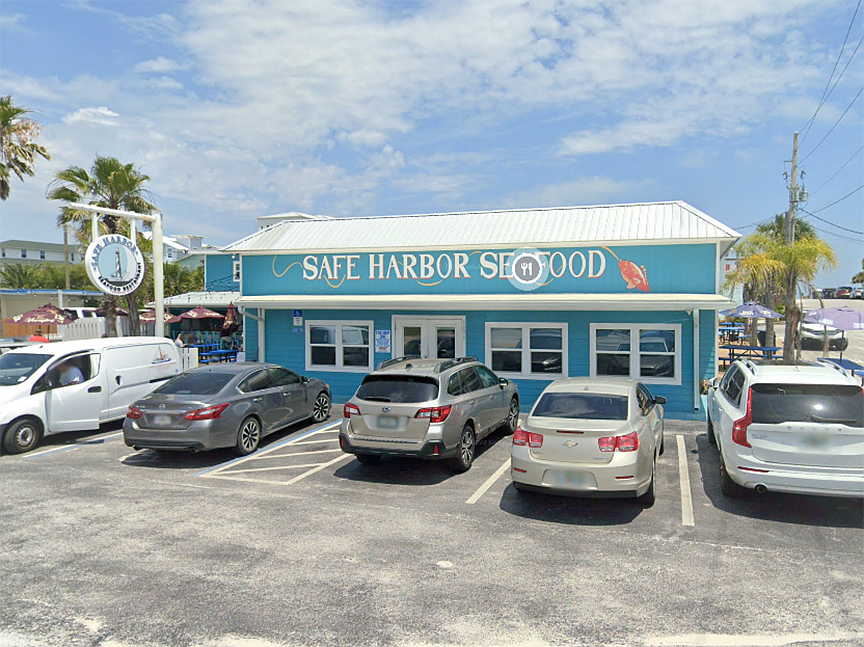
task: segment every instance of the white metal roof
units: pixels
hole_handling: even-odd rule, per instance
[[[520,292],[511,294],[451,294],[445,299],[434,299],[429,294],[406,295],[349,295],[339,294],[317,295],[287,295],[243,296],[235,300],[238,305],[254,308],[277,309],[307,308],[312,309],[347,308],[425,310],[522,310],[527,309],[556,311],[603,310],[630,310],[675,311],[695,309],[715,310],[728,307],[731,301],[722,295],[710,294],[588,294]]]
[[[164,303],[166,307],[193,307],[197,306],[214,307],[226,307],[231,303],[236,302],[240,295],[240,292],[228,291],[215,291],[207,292],[199,291],[186,293],[165,298]]]
[[[724,247],[730,247],[741,235],[683,201],[653,203],[413,215],[342,218],[283,222],[259,231],[224,248],[228,252],[265,253],[293,251],[354,250],[390,250],[479,247],[548,246],[570,244],[662,241],[679,242],[698,241],[722,241]]]

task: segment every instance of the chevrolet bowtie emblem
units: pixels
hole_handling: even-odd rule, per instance
[[[578,443],[577,441],[569,440],[563,444],[566,447],[574,447],[578,445]]]

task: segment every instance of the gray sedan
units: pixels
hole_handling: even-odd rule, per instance
[[[329,417],[331,403],[331,393],[328,385],[320,380],[299,375],[279,365],[254,363],[238,363],[200,367],[172,378],[150,394],[130,405],[124,424],[124,438],[126,445],[139,449],[203,451],[230,446],[238,455],[246,455],[255,451],[263,437],[293,423],[306,419],[321,423]]]

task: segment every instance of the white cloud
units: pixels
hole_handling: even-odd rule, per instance
[[[94,107],[82,108],[66,115],[61,120],[67,124],[73,124],[81,122],[105,126],[116,126],[118,123],[115,118],[119,117],[120,115],[104,106]]]
[[[24,24],[27,19],[26,15],[19,13],[8,15],[0,15],[0,28],[21,31],[26,31]]]
[[[143,61],[135,66],[135,70],[142,73],[169,73],[187,68],[176,61],[165,57],[160,56],[154,59]]]
[[[599,203],[611,199],[616,202],[624,202],[621,196],[633,193],[646,186],[646,182],[634,182],[621,180],[600,176],[594,176],[575,179],[559,183],[551,184],[520,193],[514,196],[508,197],[506,206],[511,207],[517,206],[526,207],[551,207],[567,205],[583,205]]]

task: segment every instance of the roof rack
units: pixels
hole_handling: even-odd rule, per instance
[[[833,362],[827,361],[822,361],[826,358],[817,358],[816,361],[819,366],[829,367],[839,372],[845,376],[854,378],[854,374],[850,371],[844,368]]]
[[[376,370],[382,369],[392,365],[406,361],[420,359],[420,355],[407,355],[401,357],[388,359],[379,363]]]
[[[744,358],[740,361],[755,375],[757,369],[756,365],[751,359],[747,358]]]
[[[468,362],[474,362],[478,361],[477,356],[466,356],[463,357],[445,360],[436,364],[434,371],[438,373],[442,372],[457,365]]]

